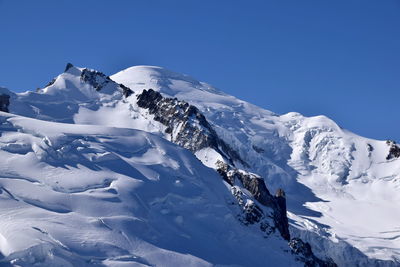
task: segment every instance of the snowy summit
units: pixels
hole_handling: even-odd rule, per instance
[[[394,141],[366,139],[339,127],[335,122],[324,116],[306,117],[298,113],[279,115],[228,95],[204,82],[156,66],[134,66],[109,76],[97,71],[68,64],[65,71],[36,92],[15,93],[5,88],[0,88],[0,262],[6,266],[334,266],[400,266],[400,148]]]

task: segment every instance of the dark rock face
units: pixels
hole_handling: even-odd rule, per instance
[[[99,91],[108,84],[111,83],[115,83],[114,81],[110,79],[110,77],[100,72],[92,70],[87,69],[83,69],[82,73],[81,74],[81,80],[87,83],[88,83],[94,87],[96,91]],[[123,92],[123,95],[126,97],[130,96],[133,92],[131,89],[121,84],[117,84]]]
[[[230,166],[224,162],[218,161],[217,164],[217,170],[219,174],[223,177],[223,179],[233,186],[236,182],[240,182],[244,188],[248,190],[257,201],[261,204],[272,209],[273,211],[273,219],[275,224],[275,228],[277,228],[284,239],[288,241],[290,240],[290,235],[287,215],[286,214],[286,201],[284,192],[282,189],[278,190],[277,195],[275,196],[271,195],[269,191],[265,185],[264,180],[260,177],[254,174],[243,171]]]
[[[124,97],[128,97],[133,94],[133,91],[129,88],[122,84],[119,84],[119,86],[123,91],[123,93]]]
[[[239,221],[246,225],[258,225],[259,229],[264,233],[265,237],[267,237],[274,232],[274,227],[270,225],[268,221],[269,217],[263,211],[255,202],[245,198],[245,194],[243,192],[240,188],[236,186],[232,186],[231,191],[232,195],[236,198],[237,202],[242,210],[242,214],[239,214],[238,217]]]
[[[370,152],[374,151],[374,148],[371,144],[367,144],[367,148],[368,152]]]
[[[239,156],[236,152],[231,149],[224,141],[219,138],[215,131],[198,109],[184,101],[180,101],[175,98],[167,98],[162,96],[159,92],[150,89],[148,90],[144,90],[141,94],[137,96],[138,101],[137,102],[138,106],[148,110],[150,114],[154,115],[154,119],[167,127],[165,132],[171,135],[171,140],[172,142],[190,150],[190,151],[195,152],[207,147],[213,148],[233,164],[234,161],[238,161],[245,165],[247,165]]]
[[[97,71],[87,70],[89,69],[83,69],[82,73],[81,74],[81,80],[90,84],[97,90],[95,91],[100,91],[105,85],[112,81],[109,77],[102,73]]]
[[[286,240],[290,239],[290,236],[289,227],[287,215],[286,200],[285,191],[284,193],[283,189],[278,189],[277,191],[274,199],[276,204],[276,212],[274,213],[274,217],[275,221],[279,222],[278,228],[281,233],[281,234]]]
[[[0,97],[0,111],[7,112],[9,112],[9,109],[8,109],[10,102],[10,96],[5,94],[1,94]]]
[[[73,64],[69,63],[68,62],[64,71],[65,72],[67,72],[70,68],[74,67]]]
[[[400,148],[396,143],[395,141],[391,140],[387,140],[386,143],[389,147],[390,146],[389,154],[387,155],[386,160],[389,160],[395,158],[399,158],[400,156]]]
[[[300,261],[304,262],[304,265],[308,267],[336,267],[337,265],[330,259],[322,260],[316,257],[313,253],[310,245],[307,243],[298,238],[292,238],[294,239],[290,240],[289,245],[292,249],[292,253],[297,256],[296,258]]]

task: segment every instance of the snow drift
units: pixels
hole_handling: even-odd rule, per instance
[[[139,66],[129,68],[109,77],[97,71],[75,67],[69,64],[64,72],[39,91],[15,94],[5,89],[0,90],[0,103],[1,111],[0,166],[2,206],[0,220],[0,250],[4,256],[3,261],[27,266],[34,263],[119,266],[126,265],[163,265],[167,259],[170,265],[228,265],[251,266],[330,265],[333,261],[340,266],[400,265],[399,222],[399,150],[396,143],[366,139],[342,129],[328,118],[321,116],[307,118],[297,113],[279,115],[235,98],[189,76],[175,73],[159,67]],[[290,237],[279,226],[283,219],[278,204],[280,197],[284,197],[290,225]],[[264,179],[270,201],[264,203],[259,193],[260,180]],[[304,241],[309,242],[313,252],[309,251]],[[290,246],[284,239],[290,239]]]

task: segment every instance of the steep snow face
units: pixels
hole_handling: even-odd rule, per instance
[[[287,243],[276,233],[271,232],[267,235],[261,235],[256,225],[245,225],[236,219],[242,212],[235,198],[240,199],[243,207],[250,209],[255,205],[245,192],[235,191],[234,197],[217,173],[201,164],[191,152],[154,135],[138,130],[90,125],[66,124],[38,120],[0,112],[0,251],[4,257],[0,262],[10,262],[16,266],[30,266],[34,264],[42,266],[164,266],[165,262],[170,266],[213,266],[218,265],[263,266],[266,260],[274,266],[302,266],[288,250]],[[267,215],[262,222],[272,223]]]
[[[307,118],[297,113],[290,113],[280,116],[225,94],[205,83],[199,82],[185,75],[178,74],[158,67],[144,66],[138,66],[129,68],[111,76],[112,79],[129,87],[137,94],[144,89],[152,88],[168,97],[173,97],[187,101],[200,109],[222,139],[232,147],[250,167],[243,167],[264,177],[269,188],[276,189],[281,186],[287,193],[288,206],[292,219],[293,232],[318,245],[324,242],[333,244],[344,241],[352,245],[371,258],[387,260],[400,259],[400,229],[397,224],[400,219],[399,193],[400,181],[399,173],[400,161],[396,158],[386,160],[390,148],[385,142],[363,138],[342,129],[331,120],[323,116]],[[360,255],[341,253],[321,249],[320,253],[330,255],[338,262],[344,264],[350,260],[361,261]],[[316,235],[302,234],[301,230],[311,231]],[[372,263],[363,258],[365,264]],[[211,152],[210,157],[218,157]]]
[[[305,201],[304,205],[308,210],[318,213],[302,213],[307,216],[293,218],[299,227],[305,229],[312,229],[316,232],[323,230],[319,234],[325,235],[335,242],[345,241],[353,245],[371,258],[390,260],[396,259],[397,263],[400,257],[399,230],[398,223],[400,216],[399,196],[400,184],[399,174],[400,163],[398,159],[386,160],[390,148],[385,142],[362,138],[338,127],[325,117],[301,118],[296,114],[288,114],[282,117],[293,130],[293,138],[291,142],[293,150],[291,157],[287,163],[298,172],[296,180],[311,189],[319,201]]]
[[[328,118],[321,116],[307,118],[297,113],[278,115],[223,93],[209,85],[187,76],[169,71],[159,67],[143,66],[132,67],[113,75],[109,78],[94,71],[71,66],[41,91],[10,95],[9,110],[13,113],[50,121],[110,126],[144,130],[173,141],[166,125],[155,119],[156,115],[138,105],[137,99],[142,92],[151,88],[164,96],[186,101],[199,109],[220,139],[230,147],[245,162],[238,167],[257,174],[264,178],[271,192],[282,187],[286,192],[287,205],[292,227],[292,236],[300,236],[311,243],[321,257],[330,256],[339,264],[345,266],[351,261],[366,265],[391,263],[373,260],[372,258],[387,260],[400,257],[399,234],[400,230],[396,224],[399,220],[400,208],[398,204],[400,161],[395,157],[386,160],[390,147],[385,142],[362,138],[340,128]],[[194,153],[206,165],[215,168],[215,163],[225,158],[217,150],[207,147]],[[372,259],[366,258],[363,253]]]

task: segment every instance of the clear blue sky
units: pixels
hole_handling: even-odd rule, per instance
[[[228,93],[278,113],[297,111],[308,116],[323,114],[332,118],[341,126],[363,136],[380,139],[390,138],[400,140],[400,0],[344,0],[326,1],[318,0],[230,1],[214,0],[210,1],[186,0],[178,1],[130,0],[56,0],[0,0],[0,84],[15,91],[31,90],[43,86],[55,76],[62,72],[67,62],[99,70],[109,75],[132,65],[159,65],[178,72],[182,72],[209,83]]]

